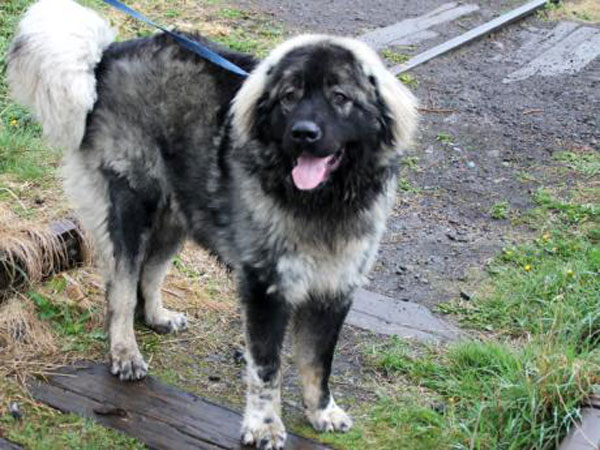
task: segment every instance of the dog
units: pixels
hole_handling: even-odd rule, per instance
[[[358,40],[322,35],[301,35],[279,45],[262,62],[189,34],[251,74],[245,79],[197,56],[163,34],[115,43],[114,34],[102,17],[70,0],[41,0],[30,8],[20,23],[8,55],[7,77],[14,99],[34,110],[50,143],[64,150],[63,183],[84,225],[95,241],[106,283],[107,311],[106,323],[110,344],[110,371],[124,380],[139,380],[147,374],[147,365],[137,346],[134,330],[136,307],[148,326],[162,333],[183,331],[187,326],[186,316],[163,308],[159,289],[172,259],[186,237],[194,239],[235,271],[245,326],[247,371],[247,399],[241,434],[243,443],[263,449],[282,449],[287,435],[280,416],[280,353],[286,330],[290,328],[308,421],[319,431],[348,431],[353,421],[334,401],[328,383],[335,346],[355,289],[362,284],[374,260],[386,220],[394,204],[399,154],[410,144],[417,120],[416,99],[386,68],[376,53]]]

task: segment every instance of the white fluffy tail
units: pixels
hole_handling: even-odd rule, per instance
[[[32,108],[42,124],[44,132],[50,143],[66,150],[77,149],[83,138],[87,113],[92,109],[97,97],[94,69],[101,59],[103,51],[114,40],[114,33],[107,23],[94,12],[70,0],[38,0],[27,12],[20,23],[8,55],[7,77],[13,98],[25,106]]]

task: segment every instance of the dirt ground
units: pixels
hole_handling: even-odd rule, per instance
[[[403,301],[413,301],[431,307],[457,296],[477,278],[475,268],[479,268],[511,240],[527,232],[526,227],[511,227],[509,222],[531,204],[531,195],[541,182],[535,175],[536,167],[548,164],[554,152],[592,147],[600,151],[600,94],[600,60],[596,59],[578,74],[549,77],[536,77],[505,85],[501,80],[520,66],[513,53],[532,36],[557,25],[536,14],[520,22],[415,69],[409,72],[415,79],[411,86],[424,108],[452,110],[448,113],[423,112],[418,140],[403,170],[405,185],[381,248],[378,263],[371,277],[370,289]],[[245,6],[273,16],[299,32],[324,32],[355,35],[425,13],[445,3],[441,0],[428,0],[421,2],[399,2],[388,0],[352,2],[346,0],[294,2],[293,9],[288,3],[271,0],[243,0]],[[479,11],[433,29],[439,35],[403,52],[416,54],[478,25],[520,4],[514,1],[489,1]],[[490,209],[493,204],[508,202],[511,212],[509,219],[491,220]]]

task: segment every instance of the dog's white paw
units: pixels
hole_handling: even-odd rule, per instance
[[[115,345],[111,350],[110,355],[110,370],[113,375],[118,376],[121,381],[132,381],[139,380],[145,377],[147,373],[148,366],[136,346]]]
[[[183,313],[172,311],[161,307],[155,312],[147,316],[146,317],[146,324],[155,331],[161,334],[175,333],[188,329],[188,323],[187,316]]]
[[[346,414],[344,410],[337,406],[335,402],[331,399],[328,405],[325,409],[319,409],[312,411],[306,411],[307,417],[314,429],[320,432],[329,432],[338,431],[345,432],[349,431],[353,424],[352,419]]]
[[[287,436],[284,425],[278,415],[273,413],[268,413],[264,415],[254,414],[249,418],[246,417],[242,426],[241,439],[244,445],[253,445],[260,450],[283,450]]]

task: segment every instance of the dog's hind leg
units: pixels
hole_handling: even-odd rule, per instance
[[[293,320],[293,341],[295,357],[301,379],[305,410],[306,416],[317,431],[347,431],[352,427],[352,422],[348,415],[340,408],[336,404],[330,392],[328,384],[334,352],[340,331],[350,306],[350,301],[344,298],[333,298],[313,298],[298,306],[295,312]]]
[[[142,314],[147,325],[159,333],[165,333],[176,332],[187,328],[187,319],[185,314],[171,311],[163,307],[162,302],[161,287],[173,257],[180,248],[184,237],[183,229],[172,217],[169,213],[165,212],[154,228],[147,247],[147,251],[142,268],[138,294],[138,308]]]
[[[151,186],[146,188],[138,186],[134,189],[127,178],[106,168],[102,173],[107,181],[108,194],[110,200],[108,210],[108,231],[113,248],[113,257],[107,273],[107,292],[108,308],[106,325],[109,333],[110,347],[111,372],[122,380],[135,380],[143,378],[147,371],[147,365],[138,348],[134,331],[134,321],[140,275],[142,264],[156,214],[160,196],[159,191]]]
[[[242,440],[245,445],[254,445],[258,448],[265,450],[283,449],[286,438],[285,428],[280,417],[281,408],[280,393],[281,376],[280,371],[280,354],[289,315],[289,307],[281,296],[269,289],[270,281],[268,276],[257,270],[245,268],[241,270],[240,290],[246,327],[247,391],[246,407],[242,427]]]

